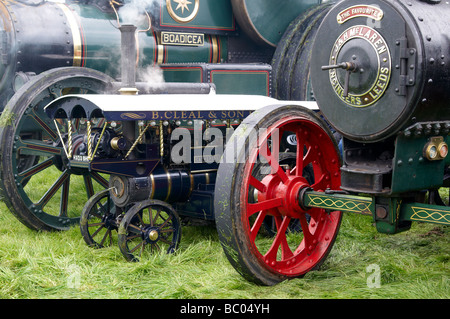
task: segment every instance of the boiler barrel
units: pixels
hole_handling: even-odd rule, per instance
[[[121,57],[120,52],[121,36],[115,13],[101,11],[97,6],[75,3],[68,4],[51,2],[42,2],[35,5],[31,5],[17,1],[5,0],[0,2],[0,112],[4,107],[6,103],[27,77],[23,74],[37,74],[52,68],[71,66],[87,67],[101,71],[115,78],[119,77],[121,73]],[[136,60],[138,67],[137,80],[141,80],[142,71],[152,64],[175,63],[217,63],[227,58],[227,43],[226,38],[215,35],[204,35],[202,45],[178,46],[169,46],[164,44],[160,33],[151,29],[147,32],[138,32],[137,45],[138,50]],[[149,28],[145,19],[137,25],[139,31]],[[16,77],[16,86],[12,85]]]

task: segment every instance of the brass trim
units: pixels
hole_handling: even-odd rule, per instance
[[[190,179],[190,183],[189,196],[191,195],[193,190],[194,190],[194,182],[195,184],[194,176],[191,174],[189,175]]]
[[[165,170],[168,182],[167,193],[167,195],[164,201],[167,202],[171,194],[172,188],[172,182],[170,173],[165,167],[164,170]]]
[[[209,173],[216,172],[219,170],[217,169],[206,169],[202,170],[195,170],[191,171],[191,174]]]
[[[156,63],[159,64],[163,64],[164,60],[164,52],[165,48],[164,45],[162,45],[161,33],[159,31],[157,34],[156,32],[157,42],[157,59]]]
[[[217,63],[221,62],[218,60],[220,59],[218,45],[218,37],[216,36],[211,36],[212,52],[212,63]]]
[[[175,11],[180,8],[181,8],[183,14],[185,8],[189,11],[190,11],[187,5],[191,3],[190,1],[186,1],[182,4],[180,0],[176,0],[178,1],[178,5],[176,9],[175,10],[172,8],[172,0],[166,0],[166,7],[169,14],[176,22],[183,23],[187,23],[191,21],[195,18],[198,13],[199,9],[199,0],[193,0],[195,1],[194,8],[192,12],[189,16],[185,17],[181,17],[176,14]],[[187,6],[183,6],[184,3]]]
[[[338,24],[342,24],[351,19],[359,17],[364,17],[372,19],[378,21],[382,20],[384,16],[384,12],[381,8],[370,5],[354,5],[343,10],[338,13],[336,17]]]
[[[348,96],[344,97],[344,85],[339,81],[337,72],[334,68],[329,70],[329,80],[333,90],[340,100],[350,106],[357,108],[363,108],[374,104],[383,96],[390,82],[392,73],[392,60],[389,47],[383,36],[377,30],[365,25],[353,25],[340,34],[333,45],[330,54],[329,65],[333,65],[337,63],[341,50],[346,43],[356,38],[367,41],[371,46],[377,55],[377,74],[376,78],[373,82],[371,87],[362,93],[354,94],[349,91]]]
[[[154,198],[155,188],[155,184],[154,175],[152,174],[150,174],[151,184],[151,192],[149,198],[152,199]]]
[[[74,53],[73,58],[73,65],[78,67],[82,65],[82,40],[79,26],[76,18],[73,12],[66,5],[62,3],[57,4],[64,13],[67,19],[72,34],[73,50]]]

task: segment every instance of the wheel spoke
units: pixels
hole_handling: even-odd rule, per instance
[[[277,233],[272,245],[268,251],[264,256],[266,260],[272,261],[276,261],[279,248],[281,247],[282,255],[282,260],[289,258],[293,256],[293,254],[288,245],[286,237],[286,232],[289,224],[292,218],[285,216],[281,222],[280,221],[281,217],[275,217],[277,228]]]
[[[152,213],[152,209],[150,207],[148,208],[149,216],[150,226],[154,226]]]
[[[39,140],[33,140],[29,139],[23,140],[20,137],[16,144],[16,146],[21,155],[31,155],[48,156],[52,156],[56,155],[61,156],[63,152],[62,148],[47,144]]]
[[[165,227],[168,222],[172,219],[172,216],[170,215],[169,214],[167,219],[165,219],[165,221],[158,227],[161,229]]]
[[[84,184],[86,189],[87,198],[89,199],[90,198],[95,194],[93,185],[91,176],[89,175],[83,175]]]
[[[95,180],[101,185],[106,188],[110,187],[109,186],[109,184],[107,180],[98,173],[96,172],[91,172],[91,177]]]
[[[38,202],[38,203],[35,205],[41,207],[39,208],[43,208],[61,187],[69,177],[70,173],[66,170],[60,176],[50,188]]]
[[[141,251],[141,253],[145,242],[144,241],[140,241],[135,247],[129,250],[130,252],[131,253],[132,253],[138,249],[142,247]],[[127,237],[127,240],[130,241],[135,238],[137,237]],[[141,255],[140,253],[139,255]]]
[[[135,225],[131,224],[129,226],[130,228],[128,229],[130,233],[131,232],[135,233],[139,235],[142,234],[142,229],[139,227]]]
[[[33,119],[54,142],[56,142],[58,139],[59,138],[56,132],[55,133],[55,129],[46,124],[46,122],[41,116],[36,113],[35,109],[32,109],[29,115],[28,116]]]
[[[311,250],[314,240],[313,236],[310,232],[308,223],[306,217],[306,215],[303,215],[299,218],[302,229],[302,231],[304,236],[303,241],[304,239],[304,246],[307,250],[309,254]]]
[[[97,228],[91,236],[93,239],[104,227],[104,223],[98,223],[99,226],[101,226]],[[91,226],[95,224],[93,224],[88,225]]]
[[[281,198],[273,198],[275,199],[271,199],[256,203],[248,203],[247,206],[247,217],[249,217],[254,214],[263,210],[269,210],[283,205],[283,199]]]
[[[156,210],[158,211],[157,212],[154,218],[151,222],[151,226],[154,226],[157,221],[159,217],[161,212],[161,208],[160,208]]]
[[[304,165],[304,144],[303,139],[302,139],[300,130],[297,130],[296,133],[297,144],[296,161],[296,174],[297,176],[301,176],[303,171]]]
[[[61,196],[60,203],[60,216],[68,217],[69,192],[70,184],[70,174],[65,180],[62,186]]]
[[[278,152],[275,153],[277,154],[273,154],[267,149],[266,148],[267,152],[261,152],[260,154],[266,159],[272,170],[272,172],[279,176],[283,183],[285,183],[288,179],[287,175],[279,164],[278,160],[278,156],[276,157],[273,155],[278,155]]]
[[[261,192],[265,192],[266,190],[266,186],[258,180],[253,176],[250,176],[249,179],[249,184],[254,187],[259,191]]]
[[[100,240],[100,245],[104,246],[105,241],[109,236],[110,238],[110,244],[112,243],[111,232],[111,231],[109,228],[105,233],[101,241]]]
[[[53,165],[54,157],[51,157],[46,160],[31,167],[23,171],[18,174],[17,182],[22,183],[23,180],[31,177],[39,173],[52,166]]]
[[[263,211],[259,213],[254,223],[251,228],[250,233],[250,239],[253,243],[254,242],[259,231],[262,225],[267,214],[267,211]]]

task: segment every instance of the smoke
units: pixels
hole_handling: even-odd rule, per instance
[[[142,82],[145,82],[149,87],[158,88],[162,87],[165,82],[164,78],[163,71],[158,65],[150,65],[142,69],[138,70],[138,76]]]
[[[143,19],[147,19],[145,14],[146,12],[150,14],[156,9],[159,4],[159,0],[132,0],[127,3],[119,9],[118,13],[121,20],[122,24],[129,24],[140,25]]]

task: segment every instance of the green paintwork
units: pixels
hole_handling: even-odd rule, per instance
[[[374,210],[373,198],[367,197],[350,195],[336,194],[326,194],[322,192],[315,192],[311,191],[306,193],[304,197],[304,205],[308,207],[315,207],[328,209],[333,210],[338,210],[346,212],[350,212],[366,214],[371,214]]]
[[[198,13],[192,21],[185,23],[180,23],[174,20],[169,14],[166,5],[166,0],[161,0],[161,16],[160,27],[168,27],[213,30],[234,31],[236,27],[232,12],[230,0],[200,0]],[[173,9],[177,15],[183,18],[188,17],[192,12],[195,0],[191,0],[188,6],[189,10],[185,9],[183,13],[180,7],[177,11],[178,4],[175,1],[171,0]]]
[[[258,72],[238,70],[234,71],[222,70],[218,70],[211,72],[211,82],[216,84],[216,90],[218,94],[240,94],[269,95],[270,77],[269,72]]]
[[[81,5],[71,5],[70,7],[79,15],[83,33],[83,57],[82,66],[98,70],[116,78],[120,76],[120,58],[121,54],[120,45],[120,32],[117,28],[117,23],[115,15],[102,12],[93,6]],[[157,39],[157,34],[151,31],[138,33],[138,45],[139,51],[138,64],[138,68],[143,70],[147,67],[154,64],[171,63],[210,63],[219,62],[226,59],[228,53],[226,37],[205,35],[204,40],[204,44],[200,46],[188,46],[162,45]],[[147,25],[138,25],[138,30],[146,29]],[[217,45],[213,47],[213,41],[217,41]],[[214,51],[218,57],[213,56]]]
[[[173,64],[171,65],[163,65],[162,68],[164,72],[164,78],[166,82],[191,82],[204,83],[208,82],[216,84],[216,94],[237,94],[258,95],[271,96],[271,85],[270,80],[271,76],[270,67],[266,65],[250,65],[246,66],[235,64],[181,64],[179,65]]]
[[[326,194],[322,192],[306,191],[303,196],[303,198],[299,198],[299,202],[306,207],[314,207],[353,213],[371,214],[375,223],[377,231],[381,233],[393,234],[410,229],[412,221],[435,223],[439,224],[450,225],[450,207],[408,202],[404,198],[394,197],[379,197],[359,196],[343,194]],[[377,216],[376,209],[377,205],[385,207],[387,213],[385,217],[381,218]]]
[[[393,161],[393,171],[391,193],[395,194],[409,191],[426,189],[438,187],[442,185],[445,164],[445,160],[429,161],[423,155],[423,151],[424,147],[428,141],[428,137],[416,138],[409,138],[399,135],[396,141],[395,154]]]
[[[417,203],[412,203],[403,205],[401,211],[401,218],[406,220],[435,223],[439,224],[450,225],[450,207],[444,206],[440,206],[432,205]]]
[[[285,0],[281,1],[265,0],[244,0],[249,17],[255,28],[265,40],[273,45],[277,44],[290,22],[294,19],[301,13],[313,6],[321,3],[321,0]]]
[[[199,83],[203,82],[203,70],[200,66],[174,67],[168,67],[164,66],[162,67],[164,74],[164,78],[166,82],[180,82]]]

